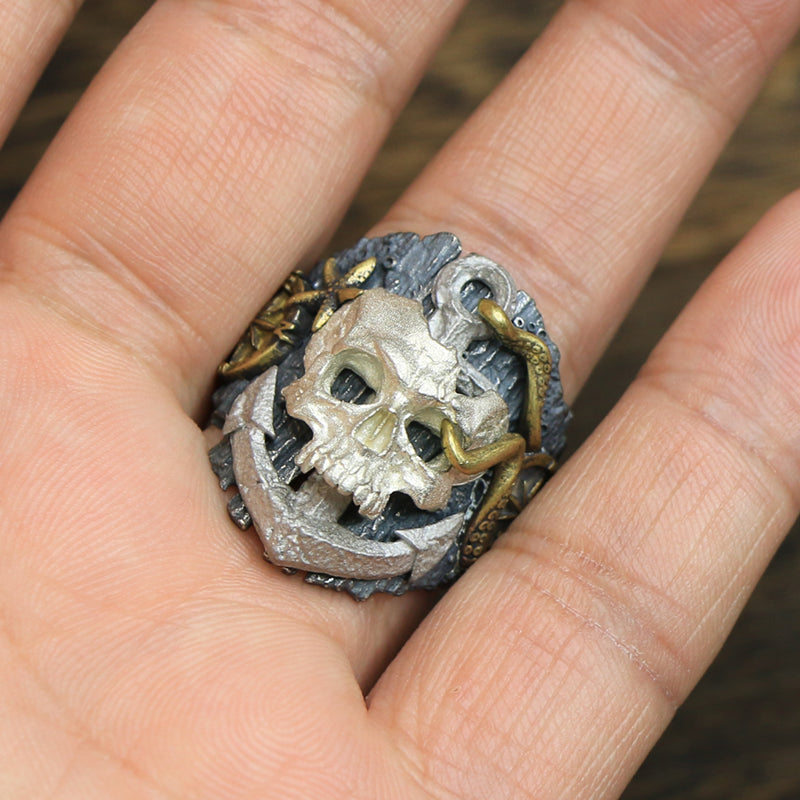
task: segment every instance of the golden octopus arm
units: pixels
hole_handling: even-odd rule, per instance
[[[449,420],[442,421],[441,432],[443,449],[452,467],[468,475],[475,475],[494,467],[494,473],[483,502],[469,524],[462,549],[461,562],[465,569],[491,546],[503,527],[542,486],[547,476],[555,470],[556,462],[548,453],[542,451],[542,415],[552,367],[552,358],[548,347],[540,338],[529,332],[516,327],[498,304],[485,298],[478,304],[478,312],[504,345],[524,359],[527,373],[527,392],[523,412],[526,437],[513,433],[505,434],[496,442],[470,450],[464,448],[463,432]],[[541,466],[547,473],[527,484],[522,477],[523,470]],[[506,511],[516,492],[525,495],[514,502],[515,514]]]

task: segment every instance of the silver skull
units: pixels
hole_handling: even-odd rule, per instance
[[[314,470],[343,495],[350,495],[364,517],[376,518],[383,512],[391,494],[402,491],[422,510],[440,510],[446,508],[453,486],[476,479],[451,467],[444,452],[424,461],[409,438],[409,428],[421,425],[437,438],[443,419],[450,419],[464,432],[468,449],[492,442],[508,431],[508,406],[494,390],[471,398],[455,390],[460,367],[456,351],[439,343],[431,336],[419,302],[373,288],[339,309],[310,341],[304,357],[305,374],[284,389],[287,412],[310,426],[314,437],[299,451],[295,462],[304,473]],[[354,373],[365,386],[365,394],[351,402],[337,397],[335,388],[342,373]]]

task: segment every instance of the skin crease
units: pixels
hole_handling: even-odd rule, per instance
[[[0,487],[0,796],[4,798],[593,798],[615,798],[715,654],[767,562],[797,514],[800,494],[800,409],[793,392],[800,376],[800,200],[791,195],[766,216],[701,288],[614,411],[493,549],[437,602],[419,594],[362,603],[301,583],[264,564],[256,542],[231,525],[207,462],[199,418],[218,361],[289,270],[319,254],[392,121],[460,7],[454,2],[241,0],[237,2],[158,0],[96,79],[0,226]],[[539,304],[563,353],[566,394],[574,397],[733,128],[800,21],[800,3],[780,0],[569,0],[543,36],[372,232],[453,230],[466,246],[504,264]],[[7,130],[47,54],[26,47],[33,34],[25,3],[4,5],[0,130]],[[55,45],[70,10],[45,3],[35,37],[42,48]],[[744,315],[764,336],[757,347],[736,325]],[[753,375],[759,398],[741,390],[741,374]]]

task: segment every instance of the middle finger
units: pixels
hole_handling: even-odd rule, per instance
[[[506,81],[449,144],[381,224],[378,230],[455,231],[467,247],[488,255],[509,268],[521,286],[537,299],[555,339],[563,347],[562,375],[568,392],[575,392],[656,259],[664,243],[800,18],[800,3],[785,1],[746,19],[735,14],[731,3],[687,0],[624,0],[630,27],[637,18],[642,32],[637,37],[601,4],[572,0]],[[359,625],[343,634],[340,639],[357,671],[380,662],[374,653],[391,651],[403,629],[396,622],[407,614],[393,601],[358,611]],[[674,52],[684,52],[683,73],[667,75],[665,63],[645,49],[643,30],[649,30],[651,42],[673,39]],[[375,635],[390,619],[397,634]],[[358,632],[373,631],[369,648]],[[736,5],[743,14],[748,3],[742,0]]]
[[[574,395],[606,345],[738,121],[757,92],[772,63],[793,35],[800,17],[800,4],[794,0],[724,0],[570,0],[514,71],[432,163],[378,227],[382,231],[404,229],[421,231],[451,230],[461,236],[466,249],[479,251],[509,268],[538,303],[555,341],[563,347],[561,372],[567,394]]]

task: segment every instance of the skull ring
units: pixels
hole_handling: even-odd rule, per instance
[[[222,385],[214,394],[212,423],[222,428],[223,439],[209,454],[222,489],[235,489],[227,508],[239,528],[255,527],[269,561],[289,572],[303,570],[307,582],[345,591],[362,600],[379,591],[401,594],[410,589],[431,588],[452,582],[482,554],[552,474],[565,443],[565,431],[570,418],[559,379],[559,354],[531,297],[517,290],[505,269],[479,254],[461,256],[460,241],[451,233],[441,233],[423,238],[409,232],[368,239],[316,266],[308,276],[294,272],[255,319],[219,372]]]

